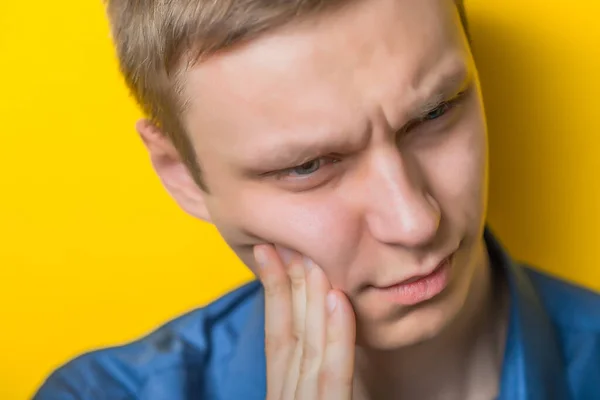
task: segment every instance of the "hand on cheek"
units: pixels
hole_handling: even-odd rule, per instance
[[[265,327],[267,370],[267,400],[316,399],[351,400],[354,363],[355,329],[354,313],[346,296],[332,288],[321,268],[299,253],[279,246],[260,245],[253,248],[258,267],[258,274],[265,290]]]

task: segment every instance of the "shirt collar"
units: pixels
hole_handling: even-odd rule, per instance
[[[510,296],[510,309],[499,400],[522,400],[569,399],[567,377],[555,329],[525,269],[513,261],[493,234],[490,229],[486,228],[484,236],[491,263],[496,268],[501,268],[507,280]]]
[[[493,268],[500,268],[507,280],[510,297],[510,306],[508,327],[502,373],[499,400],[530,400],[569,399],[567,377],[555,330],[525,270],[513,261],[493,234],[487,227],[484,233],[484,238]],[[228,376],[229,380],[224,391],[224,399],[232,399],[263,400],[266,395],[266,363],[264,351],[264,297],[262,291],[254,299],[254,304],[246,325],[238,336],[238,342],[229,366]]]

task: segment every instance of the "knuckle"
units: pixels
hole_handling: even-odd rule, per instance
[[[293,335],[274,335],[265,334],[265,349],[267,356],[270,355],[279,353],[297,345],[297,338]]]
[[[300,366],[299,373],[299,381],[307,381],[312,374],[313,376],[314,366],[311,365],[304,362],[302,362]]]
[[[278,353],[282,350],[288,346],[288,345],[284,339],[275,335],[265,335],[265,348],[267,355]]]
[[[272,278],[267,280],[263,283],[264,288],[265,296],[270,297],[275,297],[280,295],[284,293],[286,289],[287,282],[285,280],[276,278]]]
[[[302,290],[305,286],[305,282],[304,277],[300,276],[290,276],[291,285],[293,290],[298,291]]]
[[[290,340],[290,345],[296,348],[297,347],[302,347],[302,336],[298,335],[295,333],[290,337],[289,342]]]
[[[289,278],[291,282],[292,288],[296,290],[302,289],[305,285],[305,279],[303,270],[303,266],[294,265],[289,268],[288,272]]]
[[[303,342],[304,332],[304,328],[302,324],[300,323],[296,323],[294,327],[293,333],[294,339],[296,342],[296,344],[300,344]]]
[[[330,368],[323,368],[319,373],[319,386],[322,388],[329,386],[335,385],[337,387],[350,387],[353,385],[353,381],[352,376],[346,376],[337,371]]]
[[[302,350],[302,358],[301,369],[300,374],[303,376],[311,374],[320,361],[320,353],[316,347],[312,343],[304,342]]]

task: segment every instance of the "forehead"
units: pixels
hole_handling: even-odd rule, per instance
[[[401,110],[417,98],[420,91],[440,76],[456,70],[464,60],[463,40],[452,0],[362,0],[349,2],[342,9],[288,25],[240,47],[212,57],[191,70],[188,75],[184,94],[190,101],[183,121],[197,148],[216,146],[215,151],[219,152],[219,140],[227,136],[229,152],[234,152],[237,144],[244,148],[249,137],[258,138],[268,133],[287,132],[290,137],[311,132],[321,135],[327,132],[344,131],[354,126],[365,125],[364,114],[385,104],[394,104]],[[401,114],[391,118],[402,118]]]

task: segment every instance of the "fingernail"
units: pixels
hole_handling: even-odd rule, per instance
[[[258,265],[261,269],[265,267],[267,263],[267,257],[264,249],[260,247],[255,247],[254,251],[256,262],[257,260]]]
[[[330,314],[333,313],[337,305],[337,299],[336,295],[332,292],[329,292],[326,299],[327,303],[327,307]]]
[[[277,246],[275,246],[277,252],[285,265],[289,265],[291,261],[292,257],[292,251],[283,247]]]
[[[311,259],[306,256],[304,256],[303,259],[303,263],[306,269],[308,270],[312,269],[315,265],[315,263]]]

